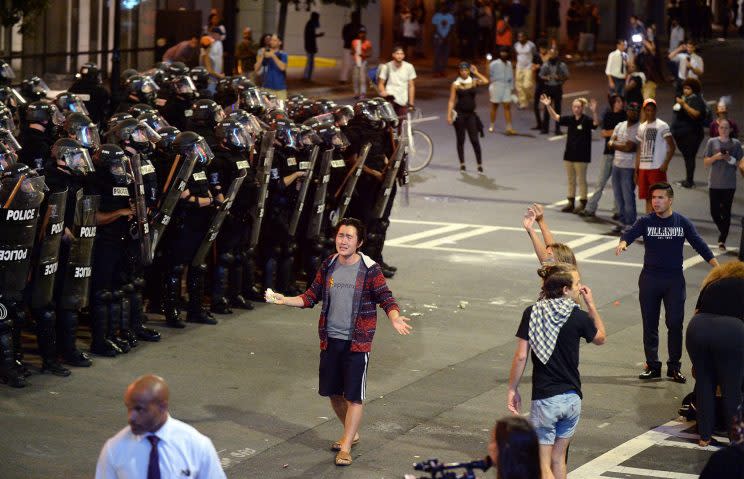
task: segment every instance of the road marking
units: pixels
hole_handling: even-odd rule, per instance
[[[562,95],[562,98],[570,98],[582,96],[590,94],[590,90],[583,90],[579,91],[566,93]]]
[[[603,238],[603,236],[599,235],[592,234],[589,234],[581,238],[567,242],[565,245],[573,249],[577,248],[579,246],[593,242],[599,240]]]
[[[689,474],[685,473],[664,471],[629,467],[621,466],[616,466],[607,471],[607,472],[628,474],[638,476],[646,476],[656,478],[685,479],[697,479],[700,477],[695,474]]]
[[[576,260],[585,260],[592,256],[596,255],[603,252],[615,249],[618,245],[618,241],[617,237],[612,239],[601,244],[580,252],[581,253],[576,254]]]
[[[432,236],[451,232],[471,227],[471,225],[459,224],[448,224],[448,225],[438,228],[417,233],[406,235],[401,237],[386,241],[385,245],[397,245],[418,240]]]
[[[483,226],[473,230],[460,233],[433,240],[419,244],[418,247],[423,248],[435,247],[444,244],[450,244],[455,243],[460,240],[488,233],[499,230],[499,227],[489,226]]]
[[[564,139],[568,135],[564,134],[560,134],[562,135],[557,135],[549,137],[548,140],[549,141],[556,141]]]
[[[692,426],[695,422],[681,422],[674,420],[640,435],[622,444],[574,470],[568,475],[569,479],[596,479],[606,472],[623,472],[643,476],[690,479],[699,477],[683,473],[632,468],[624,468],[621,464],[649,448],[653,446],[663,446],[685,448],[689,446],[698,450],[716,451],[718,448],[710,446],[702,449],[693,443],[677,442],[669,439],[683,437],[688,434],[684,431]]]

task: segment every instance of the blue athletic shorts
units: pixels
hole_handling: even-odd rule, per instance
[[[363,402],[366,398],[366,384],[369,356],[369,352],[350,352],[351,341],[332,338],[329,338],[327,349],[320,352],[319,378],[319,395],[324,396],[343,396],[346,400],[354,402]]]

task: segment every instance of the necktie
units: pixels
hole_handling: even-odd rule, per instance
[[[151,444],[151,448],[148,465],[147,474],[147,479],[161,479],[161,476],[159,466],[159,460],[158,443],[160,439],[154,435],[148,435],[147,438]]]
[[[625,75],[626,61],[626,57],[625,53],[622,53],[621,56],[621,74]]]

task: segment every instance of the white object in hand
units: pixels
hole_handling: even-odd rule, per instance
[[[265,298],[266,302],[272,304],[276,304],[277,302],[277,293],[274,292],[271,288],[267,288],[266,292],[265,293]]]

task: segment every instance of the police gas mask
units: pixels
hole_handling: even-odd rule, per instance
[[[76,140],[69,138],[63,138],[56,141],[52,147],[52,156],[56,161],[57,168],[73,176],[85,176],[95,171],[95,169],[88,151],[81,143]]]

